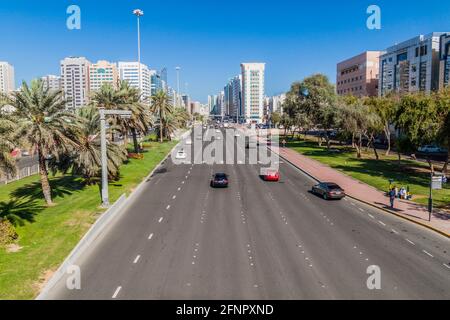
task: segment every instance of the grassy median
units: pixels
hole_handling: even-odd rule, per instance
[[[85,186],[80,178],[69,176],[56,175],[50,179],[53,191],[55,206],[46,207],[42,195],[38,176],[34,176],[0,187],[0,211],[7,211],[21,219],[21,225],[16,225],[16,230],[19,235],[19,239],[16,247],[13,251],[0,248],[0,299],[33,299],[38,293],[44,280],[48,279],[57,268],[103,211],[99,206],[101,201],[99,186]],[[124,193],[129,194],[171,150],[177,144],[173,141],[161,144],[157,142],[149,142],[145,144],[147,149],[143,160],[131,160],[121,167],[121,179],[111,183],[109,189],[111,202],[115,201]]]
[[[380,152],[380,159],[376,160],[372,150],[363,151],[362,159],[357,159],[355,151],[350,148],[333,145],[334,151],[328,151],[326,147],[319,147],[317,140],[308,139],[306,140],[288,140],[287,146],[302,154],[327,165],[382,191],[387,191],[389,187],[389,179],[393,179],[396,186],[401,187],[409,186],[412,194],[414,202],[425,205],[428,201],[430,176],[428,163],[410,160],[402,160],[400,164],[396,155],[385,156],[384,153]],[[450,185],[446,184],[443,190],[437,190],[433,191],[433,195],[436,206],[450,208]]]

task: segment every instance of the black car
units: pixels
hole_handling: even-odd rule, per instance
[[[324,182],[319,184],[312,187],[312,193],[316,194],[322,197],[326,200],[332,199],[336,199],[340,200],[346,196],[344,191],[340,186],[335,183],[328,182]]]
[[[210,183],[210,186],[214,188],[227,188],[229,183],[227,174],[223,173],[217,173],[215,174],[214,174]]]

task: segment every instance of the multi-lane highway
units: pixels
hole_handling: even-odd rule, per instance
[[[49,294],[48,299],[437,299],[450,298],[450,244],[449,240],[420,227],[349,199],[327,202],[309,193],[314,182],[289,164],[280,161],[281,182],[277,183],[265,183],[259,176],[259,164],[225,164],[190,164],[174,165],[169,158],[146,184],[145,188],[119,219],[112,224],[95,243],[77,262],[81,271],[81,290],[66,289],[66,278],[61,279]],[[212,173],[224,172],[229,175],[230,187],[226,189],[211,189],[209,183]],[[379,266],[381,274],[381,290],[369,290],[367,283],[369,266]],[[189,151],[189,146],[179,146],[188,151],[188,157],[200,157],[201,150],[195,154]],[[225,144],[225,151],[233,147],[233,139],[220,142]]]

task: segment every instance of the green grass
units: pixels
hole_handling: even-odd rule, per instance
[[[55,271],[103,210],[99,208],[101,200],[99,186],[84,186],[80,178],[59,175],[50,178],[56,205],[52,207],[46,207],[42,198],[40,185],[38,176],[34,176],[0,187],[0,210],[14,212],[21,217],[23,224],[16,227],[19,238],[18,244],[23,249],[14,253],[9,253],[4,249],[0,247],[0,299],[32,299],[37,295],[43,278]],[[129,194],[151,171],[167,154],[177,142],[173,141],[162,144],[155,142],[149,142],[150,147],[145,154],[144,160],[132,160],[121,167],[121,177],[119,181],[110,183],[109,189],[111,202],[115,201],[124,193]]]
[[[411,160],[402,160],[400,167],[396,155],[386,156],[380,152],[380,160],[376,160],[372,150],[363,153],[363,159],[358,159],[354,150],[348,148],[337,146],[331,147],[334,149],[340,149],[339,153],[329,152],[326,147],[319,147],[316,141],[310,139],[305,141],[292,141],[288,140],[287,146],[300,153],[327,165],[382,191],[387,191],[389,187],[389,179],[393,179],[396,186],[401,187],[409,186],[415,202],[426,205],[428,201],[430,176],[428,164]],[[437,190],[433,191],[433,195],[436,207],[450,207],[450,187],[448,183],[443,190]]]

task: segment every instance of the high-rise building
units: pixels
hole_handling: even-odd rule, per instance
[[[208,98],[208,108],[209,114],[215,114],[216,104],[217,100],[217,96],[215,95],[209,95]]]
[[[167,68],[164,67],[160,72],[160,78],[162,83],[163,89],[163,90],[167,92],[168,86],[168,85]]]
[[[46,75],[41,78],[42,82],[43,82],[43,86],[45,90],[49,89],[49,91],[55,91],[60,90],[62,89],[61,78],[60,76],[54,75]]]
[[[419,92],[429,93],[438,89],[439,85],[439,61],[440,37],[445,33],[439,32],[435,32],[428,35],[421,35],[386,49],[386,53],[380,56],[380,67],[379,94],[383,96],[391,92],[399,93],[399,94],[411,92]]]
[[[265,63],[241,63],[242,81],[242,98],[243,112],[246,119],[247,123],[262,123],[264,118],[264,83]]]
[[[155,70],[150,70],[151,88],[151,95],[153,95],[157,92],[161,90],[165,90],[165,85],[162,80],[161,77],[161,75]]]
[[[68,57],[61,61],[60,65],[61,71],[61,81],[64,97],[67,102],[66,106],[70,109],[75,109],[83,106],[87,104],[89,100],[89,67],[90,63],[85,57]]]
[[[107,61],[101,60],[96,63],[89,66],[89,90],[92,92],[97,91],[101,88],[103,84],[109,84],[114,88],[118,88],[119,84],[119,79],[118,70],[116,64]]]
[[[139,79],[139,62],[118,62],[119,76],[120,80],[127,81],[130,85],[132,87],[140,90],[141,95],[142,99],[147,101],[151,96],[151,76],[149,68],[144,64],[140,64],[141,75],[140,76],[140,82]]]
[[[232,89],[231,100],[229,115],[235,119],[241,116],[242,114],[242,76],[238,75],[231,80],[231,85]]]
[[[440,62],[439,83],[439,89],[441,89],[445,87],[450,85],[450,33],[446,33],[448,34],[443,34],[440,39]]]
[[[270,97],[268,100],[268,113],[271,114],[275,112],[282,114],[284,113],[283,105],[286,100],[286,94],[281,94],[279,95]]]
[[[190,113],[192,113],[191,106],[190,98],[187,94],[183,94],[182,96],[181,94],[182,107],[187,111]]]
[[[0,93],[9,93],[15,90],[15,78],[14,67],[10,64],[8,62],[4,62],[0,61]]]
[[[338,95],[352,95],[357,97],[372,96],[378,96],[379,74],[379,57],[386,52],[378,51],[366,51],[366,52],[341,62],[337,66],[337,79],[336,86]]]

